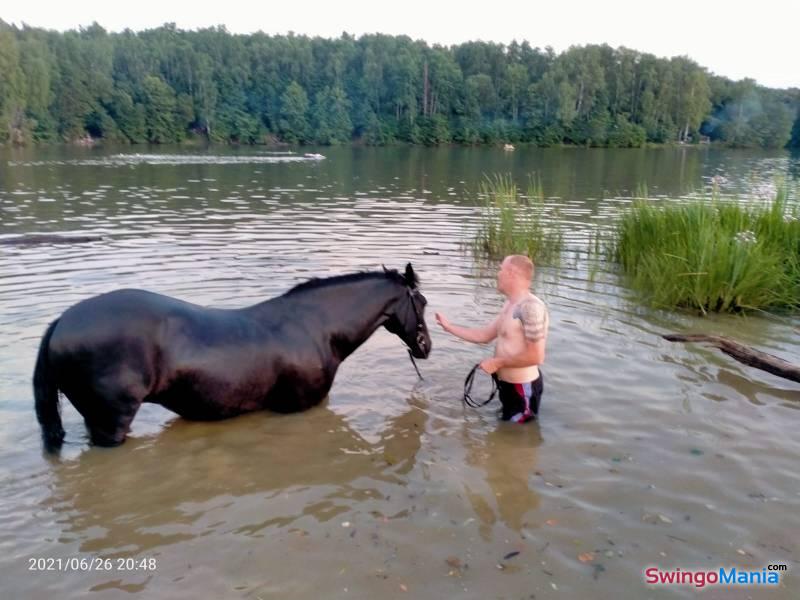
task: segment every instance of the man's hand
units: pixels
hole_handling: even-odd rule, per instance
[[[445,331],[449,332],[451,325],[449,320],[442,314],[436,311],[435,316],[437,322]]]
[[[482,360],[480,363],[480,368],[488,374],[491,375],[497,372],[502,366],[502,359],[496,357],[492,357]]]

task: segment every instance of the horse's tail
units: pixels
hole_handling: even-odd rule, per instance
[[[49,451],[55,451],[59,449],[64,438],[64,432],[59,411],[59,405],[58,388],[50,368],[49,351],[50,339],[58,322],[58,318],[48,326],[41,341],[33,376],[33,386],[35,401],[35,408],[38,420],[42,429],[42,435],[45,448]]]

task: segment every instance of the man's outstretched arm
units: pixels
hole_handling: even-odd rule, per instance
[[[496,338],[498,334],[498,330],[499,316],[486,326],[479,328],[468,328],[453,324],[442,314],[437,312],[435,316],[438,324],[446,331],[466,341],[477,343],[486,343],[490,342]]]

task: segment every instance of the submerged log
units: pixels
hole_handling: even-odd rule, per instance
[[[62,244],[85,243],[103,240],[103,237],[98,235],[86,235],[82,236],[51,234],[26,234],[9,238],[0,239],[0,245],[18,245],[22,246],[26,245],[47,244]]]
[[[800,365],[796,365],[770,354],[759,351],[722,336],[699,334],[667,334],[662,337],[668,341],[679,342],[705,342],[710,344],[740,362],[753,367],[761,369],[778,376],[800,383]]]

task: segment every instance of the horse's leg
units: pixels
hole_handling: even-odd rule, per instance
[[[99,446],[111,447],[120,445],[124,442],[129,431],[132,422],[143,400],[126,393],[120,393],[113,396],[104,396],[96,403],[94,412],[90,418],[84,418],[93,444]]]
[[[124,385],[119,381],[107,382],[92,388],[85,388],[69,394],[70,400],[83,417],[93,444],[108,447],[120,445],[124,442],[134,417],[141,405],[146,391],[142,385]]]

